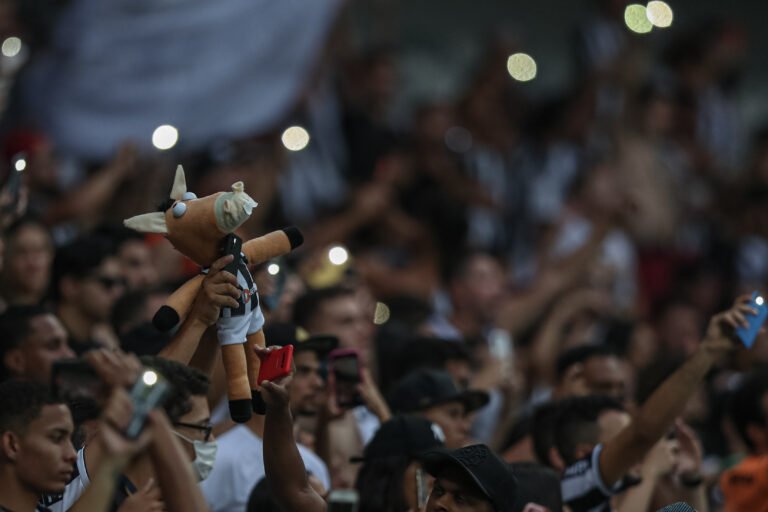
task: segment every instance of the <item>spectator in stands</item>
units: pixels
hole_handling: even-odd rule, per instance
[[[44,299],[48,289],[53,258],[53,243],[48,229],[39,221],[31,217],[26,217],[16,221],[5,231],[4,238],[5,249],[2,260],[2,291],[0,295],[6,304],[38,305]]]
[[[122,294],[125,288],[125,280],[118,260],[113,253],[111,245],[106,239],[98,237],[83,237],[59,249],[54,260],[52,286],[52,296],[57,313],[69,333],[72,348],[79,354],[89,349],[100,347],[116,347],[120,345],[108,322],[115,302]]]
[[[473,445],[451,451],[434,451],[428,453],[422,458],[425,470],[436,478],[426,506],[426,512],[503,512],[513,509],[518,493],[518,484],[511,468],[499,458],[485,445]]]
[[[0,316],[0,332],[3,338],[0,344],[0,380],[12,377],[31,381],[46,385],[50,384],[52,364],[57,360],[74,357],[74,353],[69,346],[67,333],[59,319],[51,312],[40,306],[12,306]]]
[[[418,370],[403,378],[393,389],[390,400],[392,408],[396,413],[417,414],[439,425],[445,434],[445,446],[452,449],[464,446],[469,443],[470,414],[484,407],[489,399],[487,392],[476,390],[460,390],[447,372],[438,370]]]
[[[721,358],[732,350],[735,344],[729,335],[730,330],[747,323],[744,314],[756,312],[746,304],[750,297],[740,297],[731,309],[714,316],[711,320],[704,340],[688,361],[662,384],[639,409],[632,422],[621,430],[616,436],[604,443],[593,445],[579,442],[569,447],[562,446],[557,440],[560,453],[564,456],[567,467],[563,473],[562,486],[564,501],[575,511],[608,510],[610,497],[623,489],[625,477],[628,471],[645,457],[663,436],[669,432],[686,402],[698,388],[709,371]],[[588,427],[595,433],[595,425],[587,422]],[[564,425],[560,420],[558,427]]]
[[[443,446],[444,436],[439,426],[425,419],[414,416],[397,416],[382,425],[364,451],[361,459],[363,464],[358,474],[356,486],[359,496],[361,509],[373,512],[391,512],[405,510],[421,510],[425,504],[429,489],[428,477],[424,472],[418,458],[429,450]]]
[[[602,345],[584,345],[569,349],[559,356],[556,366],[557,384],[552,397],[556,399],[572,396],[597,395],[605,395],[610,396],[620,401],[627,399],[626,392],[628,378],[625,363],[612,348]]]

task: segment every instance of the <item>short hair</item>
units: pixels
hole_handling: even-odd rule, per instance
[[[40,416],[42,408],[46,405],[62,403],[52,396],[47,386],[33,382],[13,379],[0,383],[0,434],[11,431],[22,434],[30,423]]]
[[[282,510],[273,498],[268,481],[264,476],[253,488],[249,496],[246,508],[246,512],[282,512]]]
[[[523,512],[528,503],[533,503],[544,506],[550,511],[560,511],[563,507],[560,480],[559,474],[553,469],[543,465],[532,462],[515,462],[510,465],[518,483],[517,489],[518,493],[514,505],[513,512]]]
[[[551,467],[551,463],[549,455],[550,449],[554,444],[555,436],[555,428],[559,411],[558,406],[558,402],[550,401],[539,405],[533,413],[530,428],[534,453],[541,464]]]
[[[570,465],[578,460],[576,453],[578,445],[583,443],[596,444],[599,436],[598,420],[601,414],[608,411],[626,411],[620,402],[611,397],[599,395],[590,396],[573,397],[562,400],[558,404],[554,430],[554,439],[556,448],[566,464]]]
[[[745,377],[732,394],[728,403],[728,413],[740,437],[746,444],[751,453],[757,448],[748,435],[748,426],[755,423],[764,429],[768,422],[762,407],[762,400],[768,391],[768,376],[763,369],[762,373],[757,371]]]
[[[60,293],[60,281],[67,276],[73,276],[77,278],[83,278],[94,272],[102,263],[106,259],[114,255],[114,245],[107,238],[100,236],[84,236],[69,243],[59,248],[55,255],[52,269],[51,290],[51,295],[53,299],[58,301],[61,297]]]
[[[172,422],[176,422],[183,416],[191,411],[192,407],[190,400],[191,396],[207,396],[209,385],[209,378],[200,371],[196,369],[175,361],[155,356],[144,356],[139,359],[145,366],[158,372],[170,382],[171,392],[164,404],[164,409]]]
[[[342,297],[354,295],[354,290],[345,286],[333,286],[325,288],[313,289],[306,292],[298,298],[294,304],[293,311],[293,323],[300,327],[306,328],[310,324],[321,307],[323,303]]]
[[[4,232],[4,238],[8,240],[12,239],[20,231],[24,228],[29,226],[38,228],[47,234],[52,244],[52,235],[47,225],[42,220],[35,216],[31,215],[25,215],[15,220]]]
[[[38,305],[11,305],[0,316],[0,333],[2,333],[2,339],[0,342],[0,382],[8,377],[8,371],[4,364],[4,360],[6,353],[19,347],[22,343],[31,333],[31,320],[36,317],[53,313],[47,309]]]
[[[620,357],[614,348],[607,345],[598,344],[598,345],[589,344],[587,345],[582,345],[570,348],[561,353],[558,357],[556,363],[556,376],[558,382],[565,376],[568,369],[577,364],[582,364],[595,357]]]

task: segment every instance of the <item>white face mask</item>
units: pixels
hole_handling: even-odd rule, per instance
[[[193,469],[199,481],[205,480],[210,474],[213,468],[217,449],[217,441],[212,441],[206,442],[198,440],[192,440],[174,430],[174,432],[177,436],[193,445],[195,456],[193,463]]]

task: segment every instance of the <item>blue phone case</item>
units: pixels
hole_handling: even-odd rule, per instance
[[[736,334],[747,348],[751,348],[753,345],[760,329],[768,317],[768,306],[761,296],[759,292],[754,292],[752,296],[752,300],[749,305],[757,311],[757,315],[746,315],[746,318],[749,323],[749,328],[740,327],[735,330]]]

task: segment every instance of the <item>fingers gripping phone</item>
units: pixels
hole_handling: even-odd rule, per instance
[[[257,382],[259,384],[266,380],[271,381],[290,375],[292,369],[293,355],[294,349],[293,345],[288,345],[271,352],[261,361]]]
[[[362,380],[361,375],[361,366],[359,360],[359,355],[357,351],[353,349],[336,349],[329,354],[329,367],[334,376],[335,384],[335,396],[338,407],[344,409],[353,408],[365,404],[357,388]]]
[[[745,315],[749,325],[748,327],[739,327],[734,331],[738,337],[747,348],[751,348],[754,344],[756,338],[761,328],[768,317],[768,306],[764,297],[756,290],[752,295],[752,299],[748,305],[757,311],[757,315],[749,314]]]

